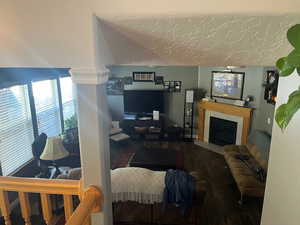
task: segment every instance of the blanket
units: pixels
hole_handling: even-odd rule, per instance
[[[111,171],[111,180],[112,196],[113,202],[126,201],[133,201],[144,204],[150,204],[159,203],[163,201],[163,194],[165,186],[165,181],[166,171],[153,171],[148,169],[132,167],[127,167],[125,168],[121,168],[115,169]]]

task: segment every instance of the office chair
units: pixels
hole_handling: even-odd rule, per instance
[[[39,169],[40,174],[38,176],[42,178],[49,178],[50,174],[49,167],[50,163],[46,161],[40,159],[40,155],[42,154],[46,144],[47,139],[47,135],[45,133],[41,133],[34,141],[32,144],[32,151],[36,165]]]

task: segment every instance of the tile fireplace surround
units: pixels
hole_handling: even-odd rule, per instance
[[[227,120],[237,122],[237,128],[236,143],[237,145],[246,144],[249,131],[252,113],[252,108],[241,107],[233,105],[221,103],[211,102],[199,102],[197,106],[198,108],[198,112],[199,116],[198,121],[198,139],[204,142],[209,143],[210,117],[214,117]]]

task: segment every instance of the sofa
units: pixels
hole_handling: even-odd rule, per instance
[[[235,181],[240,192],[241,196],[239,203],[242,204],[245,196],[258,197],[263,197],[265,190],[265,179],[267,171],[271,136],[265,132],[261,131],[255,131],[249,136],[247,145],[228,145],[223,147],[224,153],[224,157],[232,174]]]

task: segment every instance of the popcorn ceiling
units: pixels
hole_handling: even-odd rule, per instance
[[[290,26],[300,22],[300,15],[260,16],[246,16],[242,15],[231,16],[227,15],[223,16],[216,16],[208,15],[206,16],[177,18],[172,16],[156,18],[122,18],[100,19],[99,26],[101,27],[102,33],[112,54],[116,64],[143,65],[151,64],[154,65],[191,65],[214,66],[236,65],[237,66],[273,66],[279,57],[287,55],[291,48],[286,38],[286,32]]]

